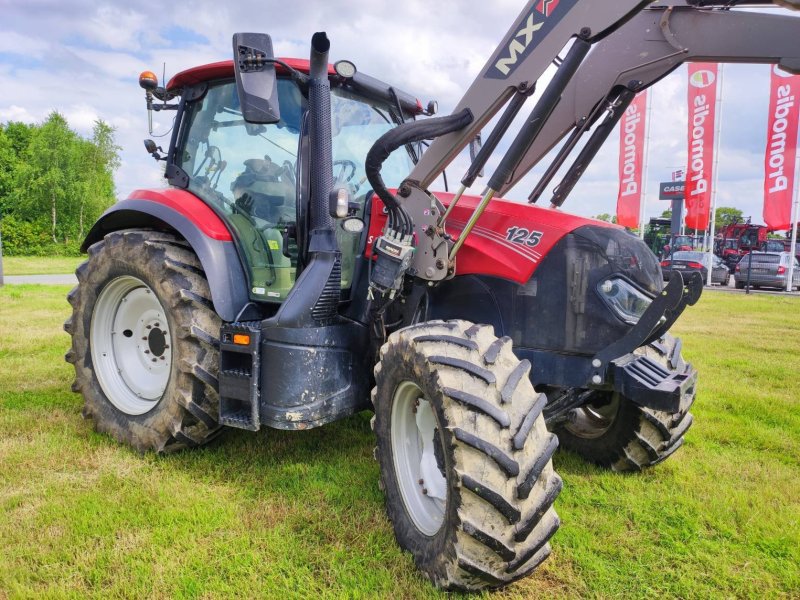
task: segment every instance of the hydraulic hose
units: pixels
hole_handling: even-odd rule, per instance
[[[411,225],[405,222],[407,217],[396,197],[387,189],[380,172],[383,163],[392,152],[408,144],[438,137],[463,128],[472,122],[473,116],[469,109],[464,109],[460,112],[447,116],[434,118],[402,124],[382,135],[374,144],[368,152],[365,163],[365,171],[373,190],[384,203],[392,217],[392,225],[397,227],[397,219],[403,219],[403,227]]]

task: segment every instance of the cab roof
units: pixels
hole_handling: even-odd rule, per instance
[[[192,85],[206,81],[234,77],[234,65],[232,60],[226,60],[193,67],[180,72],[170,79],[165,88],[169,91],[174,91],[188,85]],[[304,73],[309,74],[309,60],[286,58],[278,58],[291,67]],[[277,73],[285,73],[285,69],[280,64],[276,64]],[[335,74],[333,66],[329,64],[328,69],[329,76]]]

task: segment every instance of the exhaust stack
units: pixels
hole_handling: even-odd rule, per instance
[[[335,223],[329,212],[329,200],[333,185],[330,85],[328,78],[328,53],[331,43],[324,32],[317,32],[312,36],[310,57],[309,106],[311,195],[309,204],[310,212],[309,250],[310,260],[282,305],[277,315],[268,321],[277,326],[290,328],[317,327],[333,324],[337,320],[341,281],[341,257],[335,235]]]

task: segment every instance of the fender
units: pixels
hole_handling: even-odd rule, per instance
[[[112,206],[96,221],[80,248],[84,252],[108,233],[125,229],[143,227],[174,230],[186,240],[198,256],[208,281],[215,310],[222,320],[230,322],[236,320],[243,308],[249,303],[247,279],[235,247],[231,233],[219,216],[207,205],[191,193],[176,189],[136,190],[126,199]]]

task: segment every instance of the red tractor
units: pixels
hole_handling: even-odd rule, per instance
[[[550,202],[558,207],[636,93],[685,60],[731,57],[731,51],[705,47],[714,38],[753,40],[744,57],[796,65],[799,27],[795,19],[694,6],[648,8],[640,0],[606,0],[601,8],[589,2],[531,0],[451,116],[427,118],[435,108],[343,62],[328,64],[329,41],[323,32],[312,36],[310,60],[276,59],[267,34],[235,34],[233,59],[179,72],[163,89],[149,72],[141,78],[149,108],[175,115],[168,151],[146,140],[147,151],[164,164],[168,189],[138,190],[103,214],[83,243],[89,257],[77,270],[79,284],[68,296],[74,312],[64,326],[73,341],[66,358],[76,369],[74,389],[85,397],[84,415],[101,431],[142,451],[169,452],[209,443],[226,426],[256,431],[263,427],[304,430],[371,409],[387,510],[398,541],[436,586],[469,590],[500,587],[532,572],[550,553],[549,540],[560,524],[552,505],[563,485],[550,460],[558,444],[605,468],[634,472],[665,460],[679,448],[691,423],[697,373],[681,356],[681,343],[667,332],[684,309],[700,298],[702,279],[674,273],[665,288],[658,262],[645,244],[624,229],[547,208],[496,199],[569,131],[571,145],[594,124],[596,129]],[[544,71],[555,59],[558,69],[479,197],[466,195]],[[505,104],[509,105],[471,164],[456,194],[432,194],[427,187]],[[563,98],[580,99],[581,119],[560,112]],[[591,80],[592,94],[576,93],[575,86]],[[692,32],[686,41],[669,30]],[[693,50],[677,54],[676,44]]]
[[[751,251],[760,249],[762,245],[766,243],[768,231],[767,226],[751,224],[749,217],[745,223],[734,222],[720,229],[715,245],[715,252],[726,264],[732,273],[740,259]]]

